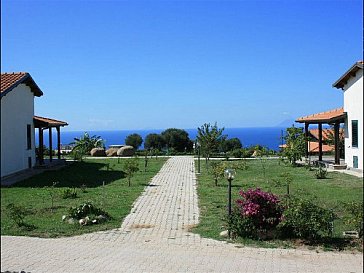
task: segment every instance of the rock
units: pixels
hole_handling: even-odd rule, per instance
[[[120,156],[133,156],[135,154],[135,150],[133,146],[125,146],[120,148],[119,148],[117,152],[117,155]]]
[[[88,220],[85,218],[79,220],[79,224],[82,226],[87,225]]]
[[[96,157],[101,156],[99,157],[106,156],[106,153],[104,148],[94,148],[90,151],[90,155]]]
[[[113,156],[117,156],[117,154],[118,148],[108,148],[110,149],[106,150],[106,156],[110,157]]]
[[[221,237],[228,238],[229,234],[228,230],[224,230],[226,231],[222,231],[220,234]]]

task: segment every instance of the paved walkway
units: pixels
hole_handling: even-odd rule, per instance
[[[245,247],[238,247],[232,244],[203,238],[197,235],[188,232],[188,228],[197,224],[199,215],[193,157],[173,157],[167,161],[161,170],[152,180],[150,184],[136,202],[131,212],[123,222],[121,228],[104,232],[100,232],[68,238],[48,239],[1,236],[1,271],[32,272],[149,272],[317,272],[362,272],[363,258],[361,254],[348,254],[328,252],[317,253],[313,251],[308,251],[289,249],[268,249]]]

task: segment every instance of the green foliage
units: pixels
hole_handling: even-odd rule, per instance
[[[317,179],[323,179],[327,178],[327,173],[328,173],[326,169],[326,168],[321,165],[319,165],[319,166],[315,171],[315,175]]]
[[[125,144],[128,145],[133,146],[137,151],[139,147],[140,147],[143,141],[142,137],[138,134],[134,133],[135,134],[128,135],[125,140]]]
[[[223,139],[220,144],[219,147],[219,151],[225,154],[226,160],[231,155],[233,151],[237,151],[234,153],[236,154],[238,150],[239,152],[242,147],[241,141],[237,138],[234,138],[230,139]],[[233,156],[236,157],[241,157],[241,154],[237,155],[239,156]]]
[[[27,214],[27,212],[25,208],[21,206],[16,205],[12,203],[11,203],[6,206],[8,216],[11,218],[18,227],[25,226],[24,219]]]
[[[131,159],[126,159],[124,162],[123,169],[126,174],[126,175],[128,179],[128,186],[131,186],[131,179],[138,170],[139,172],[139,162],[137,158],[129,158]]]
[[[233,236],[232,237],[253,238],[257,238],[258,236],[258,232],[253,222],[252,218],[248,217],[242,217],[240,210],[236,207],[235,206],[230,217],[226,217],[226,218],[228,229]]]
[[[206,162],[208,167],[208,162],[212,153],[218,150],[220,144],[226,137],[227,136],[223,135],[224,128],[219,129],[216,122],[213,126],[208,123],[204,123],[201,127],[198,128],[197,140],[200,146],[201,146],[202,153],[206,158]]]
[[[272,159],[266,161],[266,177],[271,181],[277,184],[274,186],[266,183],[262,175],[261,164],[260,160],[246,160],[247,169],[243,171],[235,167],[236,172],[236,178],[232,182],[232,196],[234,200],[238,196],[238,192],[241,187],[245,190],[249,188],[259,187],[266,191],[273,193],[281,197],[281,205],[288,206],[289,197],[285,199],[287,192],[287,183],[289,187],[290,196],[296,196],[302,198],[309,198],[309,196],[317,196],[317,200],[314,203],[324,208],[333,208],[334,213],[341,217],[334,220],[334,227],[333,238],[323,238],[326,244],[335,249],[345,249],[352,248],[361,249],[362,246],[355,240],[345,241],[342,237],[343,231],[354,230],[354,223],[351,227],[344,221],[348,213],[343,206],[337,205],[341,202],[357,202],[361,203],[363,199],[363,179],[339,173],[330,173],[330,178],[324,183],[318,183],[312,172],[302,167],[292,168],[283,164],[278,164],[278,159]],[[205,165],[201,165],[201,173],[198,177],[198,188],[200,215],[200,223],[193,231],[204,237],[218,239],[222,239],[219,235],[222,229],[227,230],[227,212],[226,208],[227,200],[227,194],[226,187],[213,187],[211,174],[206,171]],[[275,236],[273,240],[265,241],[269,246],[282,247],[294,244],[297,240],[291,240],[288,235],[295,238],[292,234],[286,234],[287,236],[279,238],[279,234],[269,233],[265,236]],[[262,241],[248,239],[236,238],[237,241],[246,244],[262,246]],[[234,161],[221,161],[226,164],[230,164],[241,160]],[[248,224],[244,224],[245,219],[241,224],[247,226],[247,230],[251,229]],[[322,241],[316,241],[320,247]],[[282,236],[285,236],[284,230],[282,230]],[[327,229],[326,234],[329,234],[329,229]],[[306,241],[299,240],[302,244]],[[287,233],[292,231],[287,229]],[[237,232],[232,231],[232,235]],[[249,236],[242,236],[246,238]]]
[[[149,134],[146,136],[144,145],[145,149],[151,150],[155,150],[156,149],[161,150],[164,148],[165,144],[164,138],[159,134],[151,133],[153,134]]]
[[[244,157],[244,149],[235,149],[229,153],[231,154],[230,155],[235,158],[240,158]]]
[[[224,177],[224,172],[226,168],[226,166],[224,162],[217,161],[213,161],[212,163],[211,161],[211,172],[215,182],[215,186],[219,185],[218,184],[218,179]]]
[[[76,207],[71,207],[69,210],[68,216],[75,219],[79,220],[86,217],[89,217],[90,219],[91,220],[100,215],[102,215],[108,218],[110,218],[109,214],[103,210],[95,206],[90,202],[86,202]]]
[[[297,198],[291,197],[290,200],[289,207],[284,211],[283,216],[283,220],[280,224],[279,227],[284,235],[311,240],[316,240],[323,236],[328,236],[330,233],[329,225],[333,220],[335,216],[330,210],[323,208],[318,205],[311,199]]]
[[[91,136],[86,132],[85,131],[84,135],[78,138],[74,138],[75,141],[70,144],[74,145],[74,149],[73,147],[71,154],[72,153],[75,159],[80,160],[82,161],[83,157],[83,155],[89,154],[92,149],[95,148],[104,147],[104,140],[99,136],[93,135],[95,136]]]
[[[287,132],[285,137],[284,137],[286,144],[286,146],[283,151],[283,156],[287,158],[289,162],[293,165],[296,165],[296,161],[302,158],[305,154],[305,137],[303,132],[303,128],[297,128],[293,126],[294,127],[287,128]]]
[[[352,227],[358,232],[359,236],[359,237],[363,237],[363,202],[350,202],[348,203],[344,203],[344,207],[347,213],[346,217],[345,222],[347,226]]]
[[[189,138],[188,134],[185,130],[173,128],[170,128],[165,130],[160,134],[163,138],[168,150],[171,149],[177,152],[183,152],[192,151],[193,145],[192,141]]]
[[[72,188],[65,188],[64,190],[63,188],[61,195],[63,199],[68,199],[68,198],[72,199],[77,198],[77,192],[76,188],[70,189]]]
[[[53,210],[54,206],[54,202],[57,196],[57,191],[56,193],[55,186],[60,183],[56,181],[52,183],[52,186],[48,187],[50,186],[47,186],[43,187],[47,190],[51,200],[51,210]]]

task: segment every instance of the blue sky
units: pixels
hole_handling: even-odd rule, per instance
[[[92,1],[32,1],[1,0],[1,72],[25,71],[30,73],[45,95],[35,100],[35,113],[39,115],[67,121],[69,125],[65,130],[106,130],[166,128],[196,128],[206,122],[217,122],[220,127],[257,127],[274,126],[286,120],[339,107],[343,104],[342,92],[332,88],[332,84],[356,61],[362,59],[363,27],[362,1],[347,0],[325,1],[304,0],[300,1]]]

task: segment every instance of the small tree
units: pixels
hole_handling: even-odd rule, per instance
[[[208,162],[212,153],[218,149],[220,144],[226,137],[227,136],[223,135],[224,128],[219,129],[216,122],[215,121],[215,125],[211,125],[208,123],[203,124],[202,126],[198,128],[198,132],[197,139],[201,146],[202,152],[206,159],[206,166],[208,170]]]
[[[123,171],[125,172],[128,179],[128,185],[130,188],[131,184],[131,179],[138,170],[139,172],[139,164],[138,159],[134,158],[130,158],[132,159],[126,159],[124,162]]]
[[[286,142],[286,146],[283,151],[283,156],[287,158],[292,165],[294,166],[296,165],[296,161],[302,158],[305,154],[305,137],[303,132],[303,128],[297,128],[293,126],[289,128],[287,128],[287,133],[285,137],[284,138]]]
[[[138,134],[134,133],[135,134],[128,135],[125,140],[125,144],[131,146],[133,146],[136,150],[140,147],[143,142],[143,141],[142,137]]]
[[[224,177],[224,172],[226,168],[226,165],[224,163],[220,162],[211,162],[212,172],[213,177],[215,182],[215,186],[219,185],[218,184],[218,179]]]

